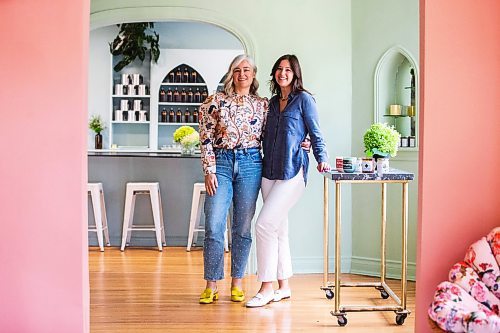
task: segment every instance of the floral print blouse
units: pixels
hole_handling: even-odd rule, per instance
[[[261,148],[262,134],[268,110],[268,100],[254,95],[241,95],[233,94],[229,96],[222,92],[219,92],[207,98],[200,108],[199,122],[200,128],[201,155],[204,174],[211,174],[216,172],[216,165],[214,149],[220,148],[225,149]]]

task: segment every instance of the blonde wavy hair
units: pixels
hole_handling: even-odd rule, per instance
[[[223,82],[224,86],[224,91],[227,95],[231,95],[235,92],[233,78],[233,72],[236,67],[242,62],[246,60],[252,68],[255,76],[257,73],[257,68],[253,59],[249,56],[245,54],[242,54],[235,57],[231,63],[226,74],[225,73],[225,78]],[[258,91],[259,83],[255,77],[254,77],[253,81],[250,87],[250,94],[258,96],[257,89]]]

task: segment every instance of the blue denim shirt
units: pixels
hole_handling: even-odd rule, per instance
[[[307,183],[307,174],[309,162],[309,158],[307,152],[301,148],[301,144],[309,133],[311,140],[313,153],[317,162],[327,162],[328,156],[325,144],[319,128],[319,119],[315,101],[309,93],[303,92],[296,94],[290,94],[288,97],[288,102],[283,112],[279,112],[279,97],[273,96],[270,101],[263,141],[263,177],[273,180],[285,180],[290,179],[297,175],[301,167],[303,168],[305,182]]]

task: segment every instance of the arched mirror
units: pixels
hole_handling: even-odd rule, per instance
[[[418,74],[419,72],[417,63],[410,53],[401,46],[395,46],[386,51],[378,62],[375,73],[374,82],[374,121],[393,125],[401,135],[400,150],[418,150],[418,127],[419,109],[418,105],[419,95],[419,79]]]

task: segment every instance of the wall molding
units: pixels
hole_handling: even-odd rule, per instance
[[[380,276],[380,259],[376,258],[361,257],[357,256],[352,256],[351,261],[351,269],[350,273],[354,274],[358,274],[372,276]],[[401,279],[401,261],[390,260],[386,260],[386,275],[388,278]],[[408,280],[416,281],[416,264],[413,262],[408,262],[407,269],[407,274]]]

